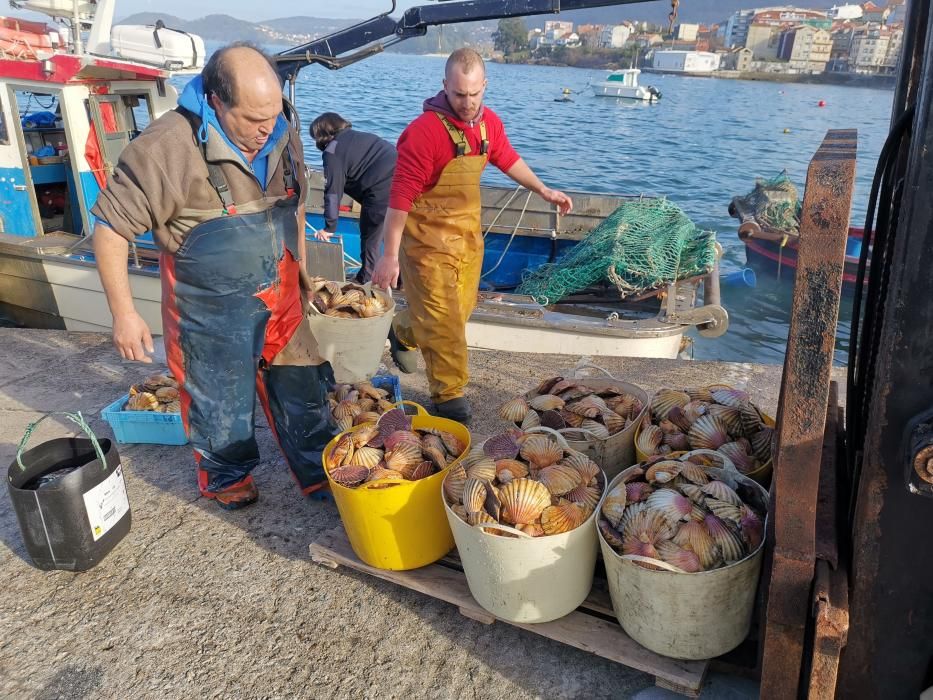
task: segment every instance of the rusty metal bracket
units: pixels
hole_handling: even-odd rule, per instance
[[[765,627],[762,648],[762,698],[795,697],[799,690],[816,555],[816,523],[820,472],[850,212],[854,187],[857,134],[855,130],[830,130],[811,161],[802,211],[796,279],[781,391],[779,399],[768,537],[769,553],[764,580],[766,588]]]
[[[808,700],[831,700],[835,699],[840,658],[847,642],[849,623],[848,578],[845,569],[832,570],[828,562],[821,560],[816,563],[816,578],[814,584],[812,613],[815,620],[812,664],[807,693]]]
[[[903,441],[903,452],[906,464],[905,470],[906,474],[905,480],[909,491],[914,494],[921,495],[933,498],[933,408],[912,420],[905,429]]]

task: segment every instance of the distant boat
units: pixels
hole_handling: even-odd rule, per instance
[[[638,77],[641,72],[639,69],[631,68],[613,71],[607,76],[606,80],[592,84],[595,96],[604,96],[631,99],[650,102],[658,101],[661,97],[661,92],[652,86],[642,86],[638,84]]]

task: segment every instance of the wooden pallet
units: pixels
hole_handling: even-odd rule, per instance
[[[615,618],[605,580],[597,579],[589,597],[577,610],[553,622],[530,624],[501,620],[480,607],[471,595],[456,551],[435,564],[409,571],[392,571],[373,568],[357,559],[341,526],[325,533],[309,546],[312,560],[324,566],[335,569],[342,565],[445,601],[458,607],[460,613],[466,617],[484,624],[500,621],[538,634],[654,676],[657,686],[691,697],[698,697],[710,661],[682,661],[655,654],[636,643],[625,633]]]

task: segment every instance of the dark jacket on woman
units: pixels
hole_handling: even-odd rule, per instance
[[[325,230],[332,232],[336,230],[341,197],[345,193],[365,207],[381,209],[384,214],[396,161],[396,150],[394,145],[375,135],[350,128],[340,131],[323,152],[323,163],[326,182],[324,201]]]

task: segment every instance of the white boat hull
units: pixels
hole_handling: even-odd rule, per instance
[[[659,95],[645,87],[641,86],[634,87],[623,85],[615,85],[611,83],[598,83],[593,85],[594,93],[597,96],[602,96],[629,99],[649,102],[653,102],[659,100]]]

